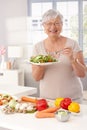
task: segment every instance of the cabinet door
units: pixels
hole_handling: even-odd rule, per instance
[[[11,85],[15,84],[13,85],[18,85],[18,79],[19,81],[18,76],[18,71],[4,71],[0,72],[0,84],[13,84]]]

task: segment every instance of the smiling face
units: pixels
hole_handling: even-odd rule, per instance
[[[47,37],[56,37],[60,36],[60,32],[61,34],[63,24],[60,18],[61,17],[58,17],[54,19],[51,19],[48,21],[44,23],[43,24],[44,29],[45,33],[49,36]]]

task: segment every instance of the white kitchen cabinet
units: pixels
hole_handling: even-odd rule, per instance
[[[0,85],[6,84],[7,85],[22,85],[23,87],[24,83],[24,71],[22,70],[0,70]]]

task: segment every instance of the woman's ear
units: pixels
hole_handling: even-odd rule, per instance
[[[46,30],[44,28],[44,33],[46,33]]]

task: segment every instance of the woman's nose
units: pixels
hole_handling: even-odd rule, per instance
[[[51,28],[56,28],[56,27],[55,23],[52,23],[51,26]]]

